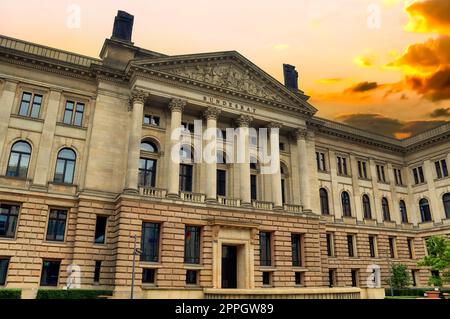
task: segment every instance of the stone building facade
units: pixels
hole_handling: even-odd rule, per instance
[[[137,47],[131,41],[130,18],[120,13],[116,22],[113,37],[105,41],[99,60],[7,37],[0,36],[0,285],[10,288],[64,287],[73,268],[79,276],[81,288],[114,290],[117,296],[129,297],[135,256],[135,293],[140,297],[203,297],[208,289],[234,288],[243,291],[289,291],[334,287],[367,287],[368,265],[379,264],[384,281],[391,263],[407,264],[417,286],[426,286],[431,271],[417,268],[417,260],[426,255],[425,239],[431,235],[450,235],[450,180],[447,166],[450,161],[450,123],[401,141],[316,117],[316,110],[291,78],[284,86],[235,51],[214,53],[169,56]],[[173,128],[183,127],[187,137],[201,136],[206,129],[219,128],[218,133],[201,142],[200,149],[210,143],[225,163],[191,163],[189,154],[202,152],[191,145],[181,145],[185,156],[180,164],[171,158],[172,151],[180,148],[179,140],[172,139]],[[247,160],[253,159],[257,147],[250,128],[268,128],[271,159],[281,163],[273,174],[263,174],[260,159],[236,163],[235,157],[242,152]],[[227,152],[229,128],[239,128],[236,138],[244,142],[234,155]],[[285,66],[291,75],[293,67]]]

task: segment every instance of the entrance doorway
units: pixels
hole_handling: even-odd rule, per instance
[[[231,246],[223,245],[222,248],[222,289],[237,289],[237,246]]]

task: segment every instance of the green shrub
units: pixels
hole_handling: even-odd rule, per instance
[[[404,289],[393,289],[394,296],[410,296],[423,297],[425,292],[431,291],[435,288],[406,288]],[[391,296],[391,288],[386,288],[385,291],[386,296]],[[441,293],[450,293],[450,289],[440,289]]]
[[[19,289],[0,289],[0,299],[21,299],[21,290]]]
[[[57,289],[39,289],[37,295],[36,299],[98,299],[99,296],[112,296],[112,291],[108,290],[99,290],[77,289],[71,289],[67,290]]]

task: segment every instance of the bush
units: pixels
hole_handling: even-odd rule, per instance
[[[0,299],[21,299],[21,290],[19,289],[0,289]]]
[[[433,289],[435,288],[407,288],[403,289],[393,289],[394,296],[410,296],[423,297],[426,292],[435,290]],[[391,290],[392,289],[389,288],[385,289],[385,293],[387,297],[391,296]],[[450,293],[450,289],[440,289],[441,293]]]
[[[36,299],[97,299],[101,296],[112,296],[113,292],[109,290],[95,290],[71,289],[67,290],[57,289],[39,289],[37,295]]]

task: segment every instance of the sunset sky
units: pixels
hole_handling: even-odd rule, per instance
[[[231,0],[225,1],[205,0],[16,0],[0,2],[0,33],[9,36],[87,55],[97,57],[105,38],[111,35],[113,19],[119,8],[135,15],[133,39],[135,45],[170,55],[232,50],[238,51],[264,70],[282,82],[282,63],[295,64],[300,74],[299,87],[311,96],[311,102],[319,111],[317,115],[381,133],[402,138],[450,120],[450,0]],[[80,25],[74,24],[74,8],[73,4],[80,8]]]

